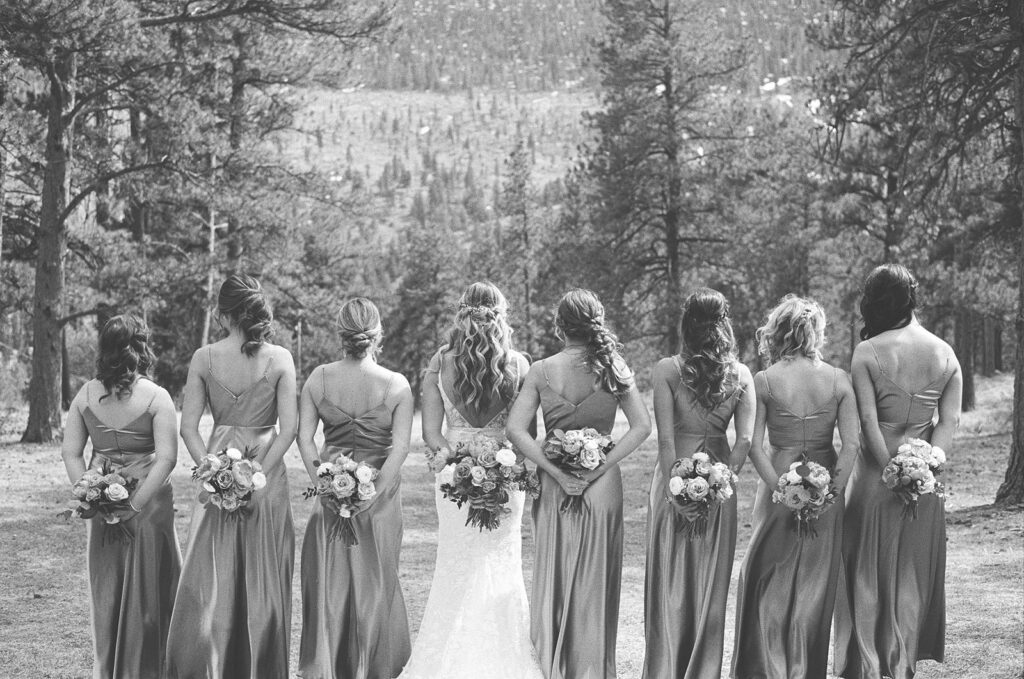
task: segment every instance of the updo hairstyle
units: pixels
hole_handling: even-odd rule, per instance
[[[865,324],[860,333],[860,339],[866,340],[888,330],[905,327],[910,323],[917,305],[917,294],[918,282],[910,271],[903,265],[890,263],[876,267],[866,278],[860,303],[860,312]]]
[[[573,289],[566,293],[559,302],[556,314],[556,326],[565,338],[583,342],[586,349],[584,361],[587,366],[599,379],[602,388],[619,397],[633,386],[632,378],[618,353],[621,348],[616,336],[604,325],[604,307],[595,293],[585,289]]]
[[[769,312],[766,323],[757,330],[756,334],[760,356],[770,365],[782,360],[790,359],[801,356],[814,360],[821,360],[821,351],[825,341],[826,318],[822,307],[813,300],[790,294],[782,298],[779,304]]]
[[[221,287],[218,298],[218,312],[233,325],[242,331],[244,338],[241,350],[246,356],[252,357],[263,343],[267,341],[272,333],[272,311],[259,281],[254,277],[244,274],[233,274],[225,280]]]
[[[345,353],[350,358],[362,358],[379,347],[379,341],[382,337],[382,329],[380,313],[376,305],[369,299],[362,297],[356,297],[345,302],[340,309],[338,316],[338,323]]]
[[[729,305],[724,296],[718,291],[708,288],[700,288],[691,293],[683,303],[680,330],[682,341],[681,359],[682,365],[682,380],[695,396],[697,402],[707,410],[712,410],[729,398],[737,386],[739,377],[733,330],[729,318]]]
[[[119,399],[129,396],[138,377],[149,375],[149,370],[155,362],[155,357],[149,346],[149,329],[143,320],[133,314],[124,314],[110,318],[102,328],[99,339],[99,352],[96,363],[96,379],[102,383],[106,391],[101,400],[113,394]]]

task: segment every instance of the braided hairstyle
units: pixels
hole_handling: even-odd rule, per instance
[[[218,312],[241,330],[245,339],[240,350],[247,356],[252,357],[263,343],[267,341],[272,333],[271,325],[273,320],[272,311],[259,281],[250,275],[242,274],[233,274],[225,280],[220,289],[218,300]]]
[[[618,353],[621,347],[616,337],[604,323],[604,307],[595,293],[585,289],[572,289],[560,299],[556,314],[556,326],[565,338],[583,342],[586,349],[583,362],[599,379],[602,388],[619,397],[633,386],[632,377]]]
[[[825,341],[826,318],[822,308],[817,302],[788,293],[769,313],[766,323],[757,330],[756,335],[760,354],[770,365],[782,360],[803,356],[815,360],[821,360],[821,350]]]
[[[691,293],[683,303],[680,327],[682,342],[682,381],[694,394],[697,402],[709,411],[724,403],[733,393],[738,383],[739,376],[733,331],[729,318],[729,305],[724,296],[718,291],[708,288],[700,288]]]
[[[375,304],[369,299],[362,297],[356,297],[345,302],[340,309],[338,316],[338,325],[340,329],[344,350],[347,356],[354,358],[362,358],[379,346],[379,341],[382,337],[382,328],[380,312]]]
[[[113,394],[120,400],[130,395],[138,376],[147,376],[156,359],[149,346],[149,329],[142,319],[132,314],[113,316],[101,329],[99,341],[99,351],[96,363],[96,379],[102,383],[106,391],[101,400]]]
[[[498,400],[511,400],[517,387],[513,363],[510,359],[512,330],[507,321],[507,300],[500,290],[491,282],[476,282],[467,287],[460,299],[452,326],[448,333],[447,345],[453,356],[455,371],[454,387],[465,402],[481,412]]]
[[[918,282],[911,272],[903,265],[890,263],[876,267],[865,280],[860,306],[860,312],[865,324],[860,333],[860,339],[866,340],[888,330],[906,327],[911,321],[917,305],[917,292]]]

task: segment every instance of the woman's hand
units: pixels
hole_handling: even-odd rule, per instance
[[[594,469],[575,475],[580,479],[584,481],[589,485],[600,479],[607,470],[608,464],[603,464]]]
[[[581,495],[589,485],[589,481],[584,479],[567,473],[563,471],[559,471],[554,477],[559,484],[568,495],[573,496]]]
[[[687,521],[691,522],[700,517],[701,513],[701,509],[697,503],[687,503],[682,505],[678,504],[672,500],[670,500],[671,505],[676,513]]]
[[[124,508],[122,509],[118,509],[110,512],[111,516],[117,517],[119,519],[119,523],[123,524],[132,519],[140,513],[130,508]]]

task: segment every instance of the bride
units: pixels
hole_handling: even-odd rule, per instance
[[[543,679],[529,636],[529,615],[521,562],[521,523],[525,493],[512,492],[508,506],[512,512],[503,516],[498,529],[488,531],[465,525],[467,510],[444,498],[435,481],[435,499],[439,522],[438,545],[434,576],[422,623],[409,661],[399,679]],[[529,367],[525,357],[510,348],[511,330],[506,319],[507,303],[502,293],[492,283],[472,283],[463,294],[446,344],[433,356],[424,376],[422,403],[423,438],[431,450],[453,449],[460,442],[480,435],[499,440],[503,439],[508,410]],[[447,430],[442,434],[442,420],[447,419]]]

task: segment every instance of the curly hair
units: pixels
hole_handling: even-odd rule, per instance
[[[883,332],[907,326],[911,321],[917,305],[917,292],[918,282],[911,272],[903,265],[890,263],[876,267],[866,278],[860,305],[860,312],[865,324],[860,333],[860,339],[866,340]]]
[[[739,376],[733,331],[729,318],[729,305],[724,296],[718,291],[708,288],[700,288],[691,293],[683,303],[680,327],[682,342],[681,360],[682,383],[694,393],[697,402],[708,411],[712,410],[727,400],[737,388]]]
[[[632,376],[626,368],[619,354],[621,346],[617,338],[604,323],[604,307],[595,293],[585,289],[573,289],[563,295],[557,308],[556,317],[556,326],[566,338],[584,342],[586,350],[584,357],[585,364],[599,379],[602,388],[619,397],[633,386]]]
[[[218,300],[218,311],[242,331],[245,339],[240,350],[247,356],[253,356],[262,344],[268,340],[272,333],[272,311],[259,281],[250,275],[242,274],[233,274],[225,280],[220,289]]]
[[[344,348],[346,355],[355,358],[364,358],[368,352],[378,346],[378,342],[382,335],[381,317],[377,306],[369,299],[362,297],[358,297],[346,301],[339,310],[338,321]]]
[[[825,342],[826,317],[822,308],[817,302],[788,293],[769,313],[767,320],[756,332],[759,353],[770,365],[782,360],[803,356],[815,360],[821,360],[821,350]]]
[[[101,330],[99,341],[99,351],[96,363],[96,379],[102,383],[106,391],[101,400],[113,394],[120,400],[130,395],[138,376],[147,376],[156,359],[149,346],[149,329],[142,319],[132,314],[124,314],[110,318]]]
[[[512,330],[507,321],[508,302],[500,290],[491,282],[475,282],[468,287],[461,296],[452,326],[448,333],[447,346],[453,357],[455,372],[454,386],[458,394],[469,404],[482,412],[498,399],[510,400],[515,393],[516,379],[513,363],[510,359]]]

